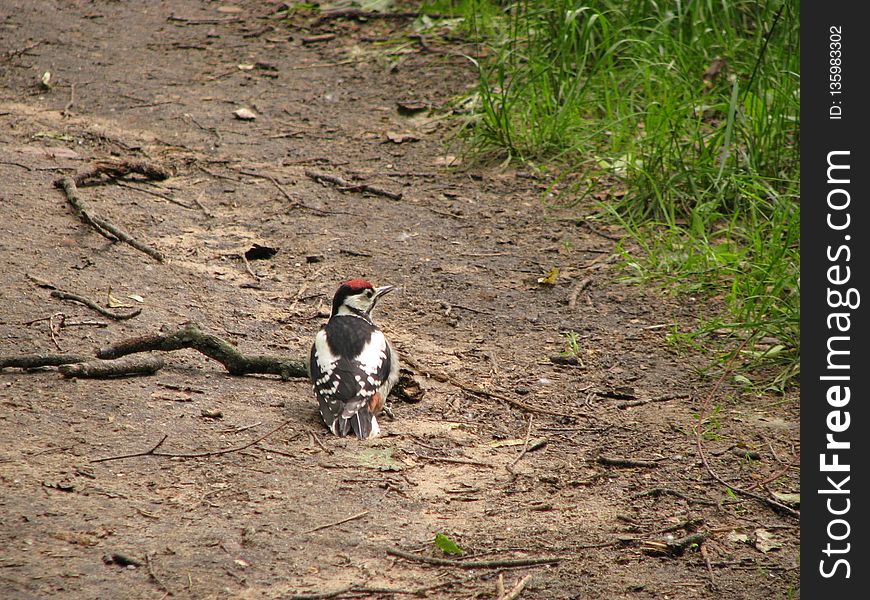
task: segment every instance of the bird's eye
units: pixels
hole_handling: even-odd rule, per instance
[[[367,289],[365,293],[367,297],[372,297],[373,293],[373,290],[371,289]]]

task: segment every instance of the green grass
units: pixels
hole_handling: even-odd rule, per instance
[[[464,140],[477,157],[521,162],[559,174],[560,204],[588,207],[590,194],[618,190],[608,201],[596,203],[597,215],[622,223],[634,243],[621,247],[625,277],[718,301],[724,309],[701,317],[681,334],[701,343],[712,332],[728,329],[738,338],[750,337],[745,356],[754,364],[775,364],[780,368],[770,383],[781,389],[799,372],[799,105],[799,1],[763,0],[652,2],[550,0],[507,2],[484,0],[440,0],[438,9],[464,14],[467,34],[480,43],[479,80]],[[705,78],[705,72],[718,63],[719,71]]]

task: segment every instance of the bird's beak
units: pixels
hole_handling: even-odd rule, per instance
[[[389,285],[381,287],[375,288],[375,292],[373,298],[373,299],[377,299],[395,289],[395,286]]]
[[[371,303],[366,313],[370,315],[380,297],[386,294],[395,289],[395,286],[388,285],[386,286],[375,288]]]

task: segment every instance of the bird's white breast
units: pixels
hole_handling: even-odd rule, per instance
[[[385,338],[383,334],[380,330],[375,330],[359,354],[354,360],[367,375],[372,376],[378,373],[387,357],[387,346]]]

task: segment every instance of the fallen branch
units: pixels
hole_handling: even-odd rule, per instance
[[[65,378],[110,378],[141,375],[152,375],[165,366],[164,360],[158,356],[146,356],[144,357],[127,357],[115,360],[90,360],[73,364],[66,364],[60,365],[58,370]]]
[[[328,183],[338,187],[339,190],[345,192],[367,192],[376,195],[384,196],[394,200],[401,200],[403,196],[402,193],[391,192],[382,188],[363,183],[364,184],[354,184],[340,177],[328,174],[306,170],[305,175],[315,181],[322,183]]]
[[[79,173],[74,177],[74,181],[77,186],[85,186],[111,182],[113,180],[133,174],[138,174],[150,180],[162,181],[171,177],[172,173],[164,167],[147,161],[115,160],[108,161],[104,160],[96,162],[91,170]]]
[[[255,445],[264,440],[288,425],[293,420],[287,420],[265,434],[244,445],[216,451],[210,451],[194,453],[179,453],[159,452],[158,450],[168,438],[168,434],[164,436],[154,447],[147,451],[93,459],[90,462],[94,463],[105,462],[137,457],[149,456],[175,458],[197,458],[221,455],[240,451]]]
[[[716,583],[715,575],[713,570],[709,552],[705,543],[701,543],[699,546],[699,550],[704,560],[710,582],[709,581],[709,586],[712,591],[716,591],[718,587]]]
[[[100,349],[96,353],[97,358],[109,360],[135,353],[157,351],[172,351],[184,349],[193,349],[221,363],[231,375],[266,374],[278,375],[284,380],[295,378],[308,378],[306,362],[303,357],[289,357],[270,355],[247,355],[242,353],[227,341],[217,336],[203,332],[196,323],[191,322],[170,333],[149,335],[128,339]],[[410,402],[419,402],[425,392],[408,373],[403,371],[391,394],[397,398]]]
[[[472,569],[473,568],[506,568],[555,564],[567,559],[563,557],[551,557],[516,559],[508,559],[481,561],[470,561],[445,559],[423,556],[404,551],[397,548],[386,548],[387,554],[417,562],[437,566],[445,566]]]
[[[177,16],[171,14],[166,20],[176,22],[186,25],[212,25],[232,23],[241,21],[241,18],[237,17],[217,18],[189,18]]]
[[[7,368],[31,369],[50,366],[56,366],[87,362],[93,358],[89,356],[73,354],[30,354],[28,355],[19,355],[4,357],[0,357],[0,369]]]
[[[489,468],[494,468],[495,465],[469,459],[426,455],[413,452],[412,455],[418,458],[435,462],[442,462],[454,464],[459,464],[484,467]]]
[[[97,357],[103,359],[112,359],[134,353],[152,351],[173,351],[187,348],[196,350],[224,365],[228,372],[233,375],[260,374],[271,374],[278,375],[285,380],[296,377],[308,377],[304,359],[264,355],[244,355],[228,342],[216,336],[205,333],[194,323],[187,323],[177,331],[167,334],[150,335],[129,339],[98,350]]]
[[[344,596],[353,597],[357,597],[361,595],[374,595],[378,597],[382,597],[386,595],[400,595],[423,596],[428,592],[443,587],[454,585],[456,581],[446,581],[414,589],[392,588],[383,588],[354,585],[344,587],[334,591],[328,592],[299,593],[281,596],[282,600],[327,600]]]
[[[125,340],[97,350],[96,358],[109,361],[135,353],[159,351],[172,351],[184,349],[193,349],[221,363],[231,375],[266,374],[278,375],[284,380],[295,378],[308,378],[305,358],[268,355],[245,355],[224,339],[203,332],[195,322],[185,324],[174,332],[143,336]],[[90,356],[68,354],[34,354],[0,357],[0,369],[8,367],[26,369],[77,363],[99,363]],[[391,393],[398,399],[409,402],[419,402],[425,392],[418,383],[407,371],[403,370]],[[43,281],[40,285],[51,286]]]
[[[712,506],[716,506],[718,504],[712,501],[692,498],[677,490],[666,488],[656,487],[634,495],[633,498],[639,498],[649,496],[654,497],[658,497],[666,495],[671,495],[690,503]]]
[[[624,402],[617,405],[617,409],[623,409],[631,407],[640,406],[649,403],[667,402],[667,401],[690,398],[691,394],[670,394],[662,396],[647,399],[635,400]]]
[[[102,315],[115,320],[125,320],[133,318],[142,313],[141,309],[136,309],[128,313],[114,313],[103,308],[94,302],[82,296],[58,289],[54,289],[51,293],[51,297],[57,298],[63,300],[75,301],[88,307]]]
[[[693,546],[700,546],[708,537],[708,532],[696,532],[683,537],[666,542],[654,541],[644,541],[642,544],[642,550],[647,553],[659,555],[680,556]]]
[[[638,460],[600,455],[597,459],[597,463],[608,466],[627,468],[653,468],[658,466],[658,463],[654,461]]]
[[[112,241],[122,241],[136,249],[147,254],[159,262],[163,262],[163,256],[157,249],[137,240],[108,221],[98,216],[92,215],[84,201],[79,197],[76,183],[72,177],[67,176],[55,181],[54,186],[63,190],[68,201],[82,220],[87,224],[91,226],[101,235]]]
[[[285,600],[329,600],[353,592],[356,586],[347,586],[334,591],[328,592],[300,593],[280,596]]]
[[[413,12],[415,11],[401,12],[383,12],[367,11],[355,8],[349,8],[345,9],[337,9],[324,12],[317,18],[312,21],[311,26],[313,27],[330,20],[341,19],[370,20],[378,19],[385,20],[408,19],[415,19],[425,15],[432,19],[447,18],[451,15],[444,15],[437,13]]]

